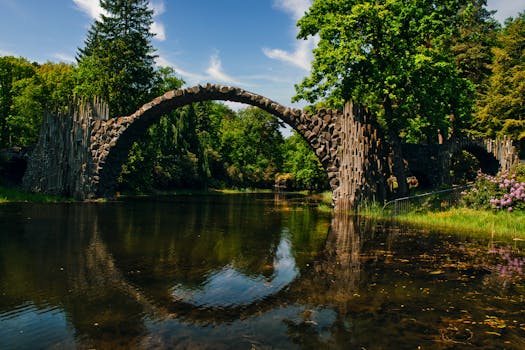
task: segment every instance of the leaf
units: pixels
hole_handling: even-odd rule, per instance
[[[501,334],[496,332],[491,331],[487,331],[484,333],[491,335],[501,336]]]

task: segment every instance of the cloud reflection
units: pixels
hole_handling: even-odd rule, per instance
[[[211,273],[203,284],[201,288],[197,289],[186,288],[182,284],[178,284],[172,288],[172,296],[175,301],[179,301],[202,307],[228,307],[246,305],[276,293],[286,286],[298,276],[299,272],[295,259],[292,254],[292,249],[290,240],[284,234],[277,248],[273,264],[274,273],[269,279],[262,275],[254,277],[247,276],[230,265],[228,265],[217,271]]]

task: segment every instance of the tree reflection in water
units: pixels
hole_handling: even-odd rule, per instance
[[[7,206],[0,214],[0,348],[65,347],[94,348],[265,348],[373,348],[406,347],[445,348],[459,344],[483,347],[519,349],[524,347],[525,315],[522,304],[525,285],[520,263],[525,259],[516,241],[511,251],[502,242],[491,246],[478,238],[416,232],[403,228],[389,228],[341,214],[324,217],[297,203],[269,197],[261,201],[244,195],[234,200],[230,197],[185,199],[168,203],[150,202],[42,206],[28,205]],[[27,323],[36,329],[23,328]]]

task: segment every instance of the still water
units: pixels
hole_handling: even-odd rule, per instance
[[[0,206],[0,349],[393,349],[525,349],[525,312],[524,243],[517,240],[506,241],[447,233],[424,232],[315,211],[301,200],[264,195],[190,196],[103,203],[47,204],[10,204]]]

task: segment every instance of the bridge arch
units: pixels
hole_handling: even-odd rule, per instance
[[[480,169],[483,173],[491,175],[495,175],[498,171],[500,167],[500,164],[497,158],[480,145],[476,144],[470,144],[462,148],[461,151],[465,151],[471,154],[478,160]]]
[[[321,108],[314,113],[287,107],[262,96],[235,87],[207,84],[184,89],[170,91],[146,104],[129,116],[109,118],[107,106],[97,100],[72,102],[70,109],[46,114],[37,144],[31,155],[23,181],[24,188],[33,192],[42,192],[80,199],[113,196],[118,176],[133,144],[143,133],[163,115],[177,108],[196,102],[215,100],[240,102],[260,108],[274,115],[301,135],[314,151],[326,172],[332,192],[333,204],[336,210],[354,210],[362,200],[382,201],[386,196],[386,182],[388,146],[381,139],[372,117],[367,109],[348,102],[342,111]]]
[[[312,116],[302,110],[286,107],[263,96],[255,94],[239,88],[227,86],[207,84],[208,85],[170,91],[146,104],[129,116],[113,118],[103,121],[97,121],[92,125],[90,150],[95,164],[96,174],[94,178],[96,186],[95,196],[109,196],[113,195],[117,182],[117,178],[133,144],[148,128],[159,120],[161,116],[177,108],[196,102],[215,100],[238,102],[258,107],[272,114],[296,131],[308,142],[328,174],[329,180],[333,180],[337,175],[333,172],[328,171],[337,169],[336,152],[332,151],[337,148],[339,136],[335,129],[338,115],[338,111],[323,110]],[[332,189],[337,182],[331,181]]]
[[[456,138],[448,146],[448,151],[449,157],[453,157],[453,155],[464,150],[470,153],[479,161],[479,165],[482,172],[487,174],[494,175],[499,171],[508,171],[517,161],[517,153],[511,139],[497,139],[497,140],[473,138]]]

